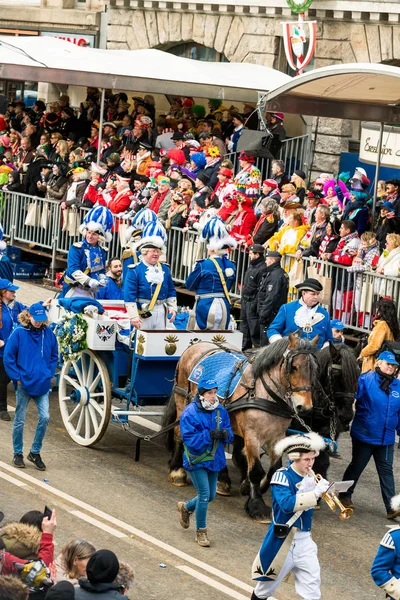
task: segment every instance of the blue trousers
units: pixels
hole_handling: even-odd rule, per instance
[[[190,476],[198,495],[186,503],[186,507],[189,512],[196,512],[196,528],[201,529],[206,528],[206,523],[208,504],[215,498],[216,494],[218,476],[218,472],[213,472],[203,468],[201,468],[190,471]]]
[[[23,454],[23,434],[27,407],[31,398],[23,389],[21,384],[18,384],[16,392],[16,408],[12,434],[13,440],[14,454]],[[34,440],[31,449],[31,453],[40,453],[50,416],[49,413],[49,392],[43,395],[32,397],[38,409],[38,420]]]
[[[373,456],[379,479],[382,497],[387,512],[391,511],[390,500],[395,494],[395,487],[393,471],[394,444],[382,446],[369,444],[356,439],[352,438],[352,459],[343,476],[343,480],[354,480],[354,484],[349,489],[346,493],[340,494],[340,497],[351,497],[358,481],[362,473],[370,461]]]

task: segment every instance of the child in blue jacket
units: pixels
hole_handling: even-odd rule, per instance
[[[381,588],[387,593],[387,597],[396,600],[400,600],[400,526],[396,526],[387,531],[380,543],[378,550],[373,562],[371,570],[371,574],[375,584]],[[394,513],[400,511],[400,494],[391,498],[391,508]]]
[[[43,303],[39,302],[31,305],[30,309],[22,311],[19,317],[20,325],[12,333],[5,348],[4,359],[4,365],[8,375],[16,387],[16,408],[13,428],[14,466],[21,468],[25,467],[23,456],[23,433],[27,407],[32,397],[38,409],[38,421],[32,446],[27,458],[34,463],[37,469],[44,471],[46,467],[41,458],[40,453],[49,418],[49,392],[58,361],[58,346],[56,337],[52,331],[47,325],[47,313]]]
[[[190,515],[196,511],[196,542],[203,547],[209,547],[210,543],[207,534],[206,522],[208,503],[215,498],[219,471],[226,466],[226,462],[224,445],[233,442],[233,435],[227,410],[219,404],[217,393],[217,384],[215,380],[203,377],[198,384],[198,392],[195,398],[184,410],[180,418],[180,430],[184,448],[184,459],[183,466],[189,472],[194,486],[197,492],[197,496],[187,502],[178,502],[179,521],[182,527],[188,529],[190,522]]]

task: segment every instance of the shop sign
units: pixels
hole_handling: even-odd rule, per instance
[[[384,130],[382,143],[381,162],[381,166],[400,168],[400,128],[388,126],[384,126]],[[378,125],[363,122],[362,126],[359,157],[361,161],[375,165],[377,161],[380,131]]]
[[[78,46],[85,47],[95,47],[95,35],[84,35],[79,33],[61,32],[41,32],[42,36],[56,37],[56,38],[68,41]]]

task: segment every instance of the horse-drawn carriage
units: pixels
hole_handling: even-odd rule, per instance
[[[106,313],[95,317],[81,315],[87,325],[86,336],[87,348],[81,348],[77,356],[63,358],[58,382],[60,411],[67,431],[74,441],[83,446],[93,446],[103,438],[111,419],[127,428],[129,417],[138,416],[146,417],[163,416],[163,410],[156,407],[167,403],[173,388],[176,365],[185,349],[200,341],[226,342],[240,349],[243,335],[237,331],[209,332],[181,330],[145,331],[137,330],[132,334],[125,336],[118,335],[123,322],[128,323],[123,301],[102,301]],[[53,300],[49,319],[58,324],[67,312]],[[137,433],[138,441],[136,456],[138,461],[141,435]],[[155,407],[155,410],[147,410],[148,406]]]

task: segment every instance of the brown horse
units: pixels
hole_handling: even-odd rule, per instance
[[[245,507],[249,515],[260,522],[270,521],[271,510],[263,501],[260,485],[266,474],[261,464],[260,454],[263,449],[269,456],[271,467],[277,459],[273,450],[277,441],[283,438],[293,416],[308,413],[312,408],[312,398],[313,384],[317,378],[316,341],[309,342],[291,335],[255,352],[253,359],[244,359],[235,366],[242,374],[239,384],[233,394],[223,402],[229,411],[233,432],[242,438],[244,443],[243,452],[247,460],[247,472],[249,484],[249,496]],[[198,342],[187,349],[182,355],[177,366],[175,377],[175,385],[164,416],[163,426],[169,425],[179,418],[187,403],[194,399],[198,386],[188,381],[189,376],[195,366],[208,355],[224,352],[240,352],[236,348],[211,342]],[[183,447],[178,424],[169,436],[168,445],[171,454],[169,480],[177,486],[186,485],[186,473],[183,467]]]

